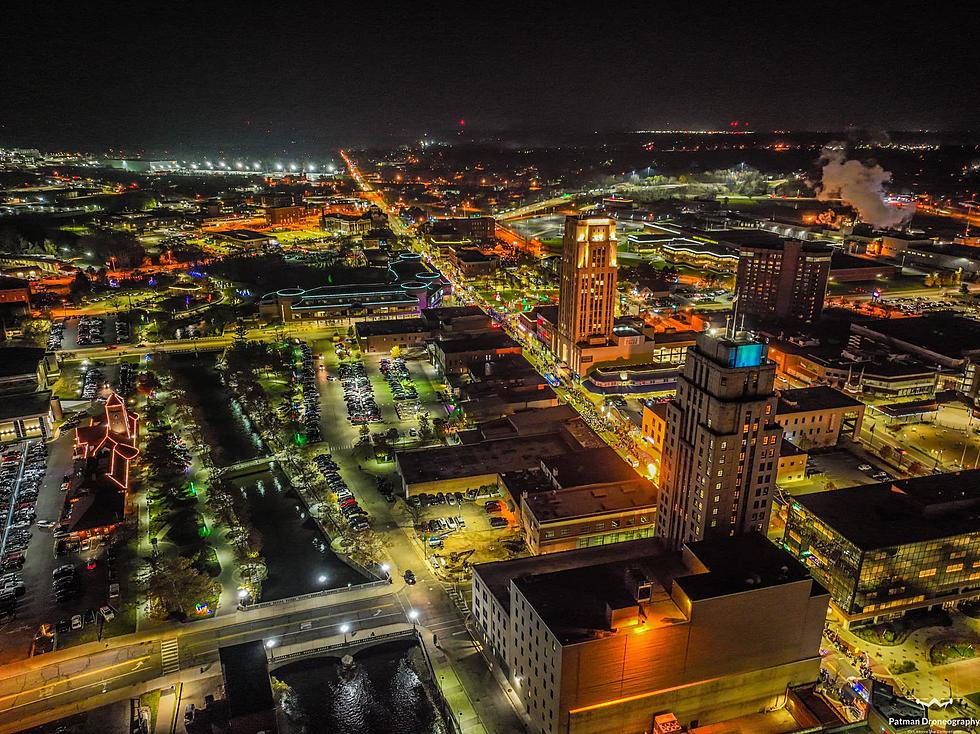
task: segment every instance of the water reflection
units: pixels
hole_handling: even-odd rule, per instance
[[[349,666],[334,658],[309,659],[286,666],[272,673],[276,678],[290,686],[281,703],[288,722],[287,734],[445,734],[447,729],[435,706],[430,690],[429,675],[419,648],[415,643],[390,643],[371,648],[358,654]]]

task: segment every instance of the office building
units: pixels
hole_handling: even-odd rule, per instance
[[[980,469],[928,476],[798,496],[790,503],[784,538],[785,548],[809,567],[815,578],[831,592],[832,610],[845,626],[865,622],[880,622],[912,610],[955,604],[963,600],[980,600]]]
[[[486,653],[495,659],[519,700],[530,732],[596,734],[603,731],[630,734],[651,731],[655,716],[671,712],[683,726],[711,724],[779,705],[789,687],[816,680],[820,664],[819,647],[829,596],[793,558],[758,534],[699,542],[674,551],[660,539],[652,538],[474,566],[472,580],[473,620]]]
[[[776,422],[776,399],[773,388],[776,365],[767,359],[765,345],[744,332],[715,337],[706,332],[699,335],[695,346],[690,351],[678,383],[676,398],[667,405],[667,427],[660,472],[661,502],[658,518],[658,534],[675,546],[694,540],[767,529],[783,430]]]
[[[822,313],[831,263],[831,249],[824,246],[793,240],[780,241],[741,245],[736,279],[737,313],[778,320],[812,322],[818,319]]]
[[[865,404],[832,387],[819,385],[811,387],[780,391],[777,407],[776,421],[784,428],[784,438],[803,449],[830,447],[836,446],[842,435],[852,439],[859,436],[865,410]]]
[[[577,375],[582,374],[581,348],[591,346],[605,346],[612,341],[617,293],[617,247],[615,222],[607,217],[582,216],[566,216],[560,277],[559,306],[556,343],[553,349],[559,360]]]

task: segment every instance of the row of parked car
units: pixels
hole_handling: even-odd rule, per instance
[[[396,401],[413,400],[418,399],[418,392],[409,372],[404,359],[396,358],[394,359],[381,359],[380,364],[380,370],[386,381]]]
[[[307,438],[310,442],[317,442],[322,441],[319,416],[319,389],[317,381],[312,348],[306,342],[300,342],[300,348],[302,352],[302,366],[300,376],[303,400],[302,411],[302,418]]]
[[[348,419],[353,425],[358,425],[381,421],[381,415],[363,364],[360,362],[340,363],[338,370],[344,393],[344,398],[347,405]]]
[[[118,386],[117,390],[120,395],[124,397],[128,397],[132,395],[135,390],[138,371],[137,366],[131,363],[122,363],[119,368]]]
[[[102,318],[90,316],[84,316],[79,318],[77,344],[81,346],[104,343],[103,331],[104,329],[104,322]]]
[[[117,319],[115,323],[116,337],[116,342],[129,342],[131,334],[129,324],[121,319]]]
[[[101,370],[91,366],[84,374],[82,388],[82,398],[90,400],[95,399],[105,384],[105,377]]]
[[[65,321],[61,321],[59,322],[52,322],[49,332],[47,346],[48,350],[56,350],[61,348],[65,326]]]
[[[340,475],[339,467],[330,454],[320,454],[315,457],[314,461],[324,477],[330,489],[336,496],[339,509],[344,518],[354,532],[364,532],[370,528],[370,521],[368,512],[361,507],[346,483]]]
[[[0,553],[3,559],[3,569],[0,578],[0,617],[6,618],[13,615],[16,609],[16,600],[27,592],[20,570],[26,561],[26,552],[32,536],[31,528],[36,520],[35,507],[46,469],[47,448],[43,441],[35,441],[26,446],[26,455],[20,449],[9,449],[0,456],[0,514],[5,526]]]

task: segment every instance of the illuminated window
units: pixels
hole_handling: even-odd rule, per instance
[[[921,571],[918,575],[919,578],[925,578],[934,576],[937,572],[937,568],[926,569]]]

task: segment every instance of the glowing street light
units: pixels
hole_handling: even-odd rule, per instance
[[[270,649],[276,646],[277,642],[275,639],[271,638],[265,641],[265,644],[266,648]]]
[[[350,630],[350,625],[346,623],[342,623],[340,627],[340,631],[344,634],[344,644],[347,644],[348,640],[347,635]]]
[[[318,583],[323,584],[327,582],[327,576],[324,574],[322,574],[318,576]]]
[[[412,621],[413,625],[413,629],[417,628],[417,623],[419,616],[418,610],[412,609],[408,611],[408,618]]]

